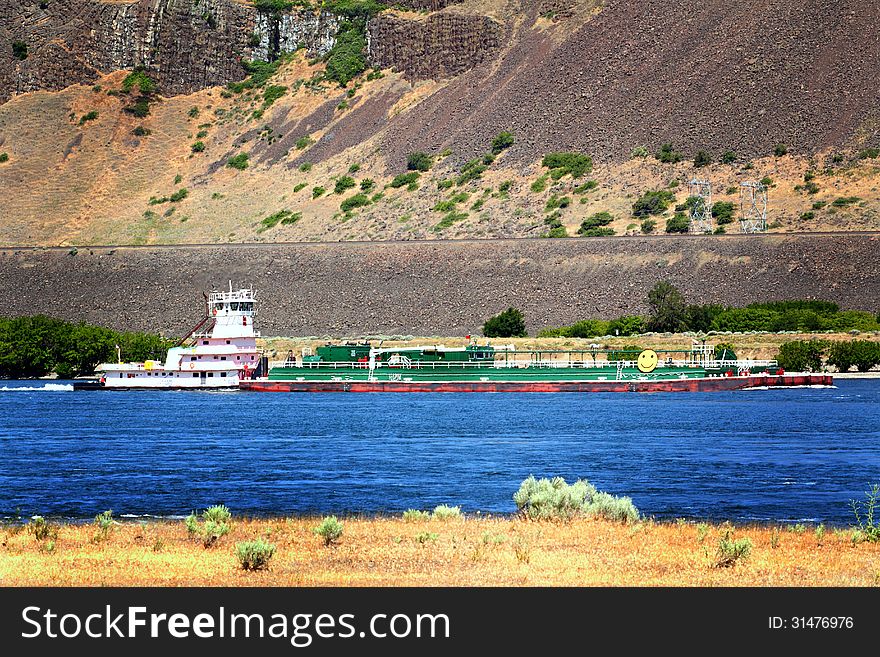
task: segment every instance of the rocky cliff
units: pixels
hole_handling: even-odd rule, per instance
[[[57,90],[76,83],[91,83],[102,73],[143,66],[156,75],[163,94],[181,94],[243,78],[241,59],[266,58],[273,47],[291,51],[302,45],[314,56],[326,53],[332,46],[338,19],[330,14],[308,10],[294,10],[277,17],[232,0],[133,0],[129,1],[81,0],[42,2],[11,0],[0,5],[0,102],[15,94],[42,89]],[[11,43],[23,43],[27,49],[26,58],[14,57]]]

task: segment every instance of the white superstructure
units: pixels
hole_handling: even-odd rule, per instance
[[[207,316],[179,345],[169,349],[165,361],[148,361],[141,363],[103,363],[97,369],[101,374],[101,384],[107,388],[156,388],[161,389],[184,388],[237,388],[240,379],[251,378],[261,361],[256,345],[256,338],[260,334],[254,330],[255,304],[254,290],[245,288],[233,290],[231,281],[228,291],[212,291],[207,298]]]

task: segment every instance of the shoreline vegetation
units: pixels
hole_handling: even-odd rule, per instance
[[[246,518],[232,520],[228,531],[207,547],[178,521],[160,520],[114,522],[106,531],[92,524],[52,524],[47,537],[38,541],[29,526],[7,525],[0,528],[0,586],[603,586],[880,586],[880,543],[856,539],[857,530],[811,525],[735,525],[731,523],[641,520],[630,525],[600,518],[576,518],[566,522],[536,521],[517,516],[468,515],[442,519],[427,512],[421,519],[397,516],[341,517],[336,521],[344,533],[330,542],[315,529],[325,527],[320,517]],[[259,550],[260,542],[272,548],[265,566],[245,569],[237,556],[243,547]]]
[[[678,520],[663,522],[641,516],[630,498],[604,493],[585,480],[539,479],[529,476],[512,497],[519,511],[512,517],[462,513],[458,506],[440,505],[429,511],[411,509],[398,516],[237,518],[224,505],[216,505],[178,521],[164,520],[117,522],[109,510],[97,515],[92,524],[58,524],[36,515],[27,524],[9,523],[0,526],[0,586],[647,586],[880,586],[880,527],[875,518],[880,484],[866,491],[866,499],[850,502],[856,525],[846,528],[799,524],[739,525]]]

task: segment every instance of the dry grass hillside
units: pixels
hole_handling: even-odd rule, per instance
[[[641,233],[643,217],[633,217],[633,203],[648,190],[672,192],[667,209],[652,217],[659,233],[689,194],[688,181],[695,176],[713,182],[713,201],[739,202],[739,182],[765,179],[770,186],[769,228],[775,232],[877,230],[880,226],[880,170],[870,91],[861,82],[873,64],[845,48],[838,54],[824,46],[811,56],[808,46],[823,35],[832,42],[858,34],[875,9],[851,15],[825,7],[815,34],[791,11],[763,26],[799,60],[791,62],[762,46],[748,62],[742,58],[757,37],[736,30],[744,16],[718,2],[705,3],[696,17],[718,19],[710,34],[721,47],[701,66],[683,49],[701,25],[688,18],[689,0],[661,11],[657,3],[543,2],[541,6],[485,0],[468,0],[429,14],[395,9],[382,20],[424,23],[436,16],[484,16],[502,26],[506,37],[499,49],[466,73],[443,79],[417,79],[405,69],[368,70],[345,88],[319,78],[325,64],[296,53],[264,84],[237,94],[217,86],[186,95],[158,96],[145,118],[130,114],[131,96],[120,92],[126,72],[108,72],[92,84],[17,95],[0,107],[0,182],[4,198],[0,227],[0,245],[75,245],[371,240],[575,236],[585,218],[607,211],[615,235]],[[555,150],[584,152],[593,158],[592,170],[553,179],[541,158]],[[389,184],[406,170],[406,154],[422,150],[432,157],[432,168],[398,187]],[[764,71],[760,91],[746,92],[735,88],[735,70],[749,64]],[[809,88],[808,99],[791,96],[789,86],[807,74],[829,80],[829,89]],[[663,164],[652,155],[663,142],[671,142],[685,159]],[[488,159],[493,137],[505,129],[513,133],[513,146]],[[706,102],[688,103],[681,97],[705,80]],[[834,71],[851,64],[850,90],[840,88]],[[706,149],[713,162],[695,169],[695,150]],[[246,169],[228,167],[231,158],[247,154]],[[632,148],[645,145],[648,156],[631,157]],[[791,146],[783,156],[773,145],[785,140]],[[630,30],[626,41],[614,42],[624,28]],[[664,83],[660,98],[652,80]]]

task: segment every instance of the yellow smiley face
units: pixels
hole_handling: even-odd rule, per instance
[[[656,367],[658,363],[658,356],[656,352],[650,349],[648,349],[641,352],[638,357],[637,362],[638,368],[641,372],[646,373],[652,372]]]

